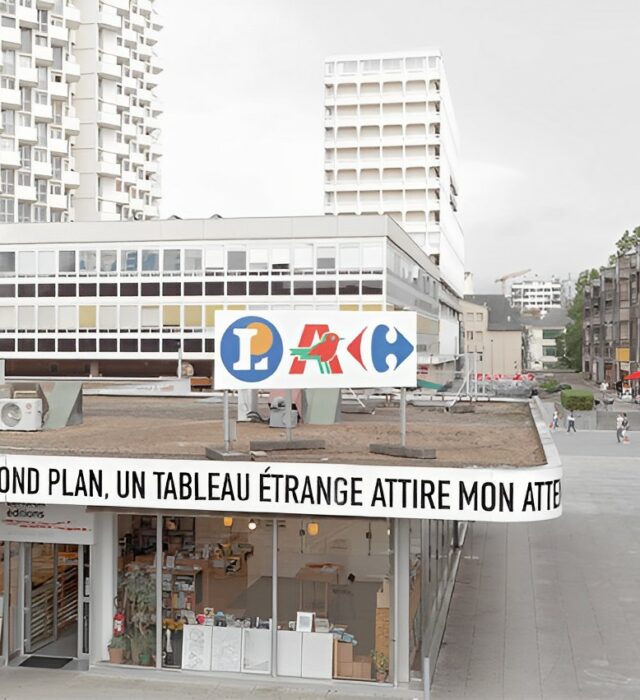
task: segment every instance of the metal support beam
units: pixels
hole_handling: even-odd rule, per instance
[[[226,390],[224,390],[223,395],[223,414],[224,436],[224,448],[225,452],[230,452],[230,426],[229,403],[229,392]]]
[[[156,594],[156,638],[155,642],[156,650],[156,669],[162,669],[162,639],[163,629],[162,622],[163,618],[162,601],[163,552],[162,540],[163,530],[163,517],[161,513],[157,513],[156,518],[156,561],[155,572]]]
[[[406,413],[406,387],[401,387],[400,404],[401,433],[401,444],[404,448],[406,445],[407,422]]]
[[[278,610],[278,532],[277,517],[272,520],[272,605],[271,624],[271,673],[272,677],[277,677],[277,630]]]

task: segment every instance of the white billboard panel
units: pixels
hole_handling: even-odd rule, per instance
[[[289,311],[241,312],[222,311],[216,313],[216,359],[214,371],[214,389],[270,388],[268,389],[415,387],[417,382],[416,325],[416,312]]]

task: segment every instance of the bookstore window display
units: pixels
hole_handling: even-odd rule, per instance
[[[386,520],[370,520],[354,518],[300,518],[278,518],[278,583],[277,671],[279,676],[366,681],[387,681],[389,673],[390,641],[390,596],[392,568],[389,525]]]

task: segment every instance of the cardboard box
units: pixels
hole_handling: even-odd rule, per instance
[[[353,666],[354,666],[353,662],[341,662],[343,663],[338,663],[336,677],[343,678],[353,678]]]
[[[353,658],[353,646],[351,643],[347,643],[338,641],[336,644],[336,657],[338,665],[342,663],[352,663],[354,659]]]
[[[371,680],[372,663],[371,659],[365,656],[363,657],[356,657],[352,665],[353,678],[364,679]]]

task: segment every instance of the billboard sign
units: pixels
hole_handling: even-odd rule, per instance
[[[284,311],[258,313],[221,311],[216,313],[216,359],[214,371],[214,389],[225,389],[270,388],[268,389],[415,387],[417,382],[416,325],[416,312]]]

